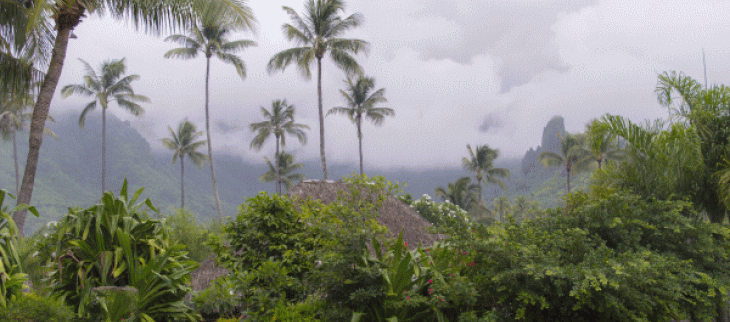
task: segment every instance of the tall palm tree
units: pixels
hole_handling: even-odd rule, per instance
[[[181,209],[184,209],[184,200],[185,196],[184,185],[184,159],[186,155],[196,166],[201,166],[207,158],[205,154],[198,152],[197,149],[206,144],[206,140],[194,141],[203,133],[196,131],[196,126],[186,119],[179,123],[177,133],[169,126],[168,127],[171,137],[161,139],[163,145],[169,149],[174,151],[172,162],[174,165],[178,157],[181,163]]]
[[[279,155],[279,162],[275,167],[267,157],[264,157],[269,170],[258,178],[264,182],[280,181],[286,187],[287,191],[291,189],[294,181],[301,181],[307,177],[303,174],[293,172],[300,169],[303,167],[301,163],[294,163],[294,155],[282,151]]]
[[[567,135],[561,139],[561,154],[557,154],[553,152],[549,151],[542,152],[539,157],[540,162],[545,166],[559,166],[564,165],[567,175],[567,190],[569,193],[571,189],[570,182],[570,178],[572,170],[582,170],[587,166],[588,162],[592,160],[590,156],[587,155],[584,148],[585,136],[580,134],[565,134]]]
[[[295,135],[302,144],[306,144],[306,133],[303,131],[310,128],[307,125],[295,123],[294,118],[295,106],[287,104],[286,100],[275,100],[272,104],[272,111],[267,110],[261,106],[261,111],[266,121],[250,124],[250,128],[252,132],[257,132],[257,134],[251,142],[250,147],[256,150],[260,150],[264,144],[273,133],[276,143],[275,159],[280,159],[280,146],[284,147],[286,144],[286,134]],[[282,179],[279,172],[279,162],[276,163],[277,193],[281,194],[281,185]]]
[[[171,35],[164,40],[179,43],[183,47],[170,50],[163,56],[167,58],[173,58],[190,59],[195,58],[202,53],[206,59],[205,90],[205,110],[208,156],[214,193],[219,220],[223,220],[212,153],[212,147],[210,126],[209,95],[210,63],[211,59],[214,55],[223,62],[234,66],[239,76],[242,80],[246,78],[246,67],[244,61],[234,54],[257,44],[250,40],[241,40],[229,41],[228,36],[237,30],[237,25],[227,21],[221,16],[221,12],[216,10],[208,10],[201,18],[200,26],[193,26],[188,35]]]
[[[435,195],[445,201],[448,201],[460,207],[465,210],[469,210],[473,206],[477,205],[477,195],[479,191],[479,187],[475,184],[471,183],[471,177],[463,177],[452,183],[448,183],[446,190],[442,187],[437,187],[435,190]]]
[[[240,26],[253,27],[255,20],[250,9],[243,0],[174,0],[157,2],[153,1],[111,0],[57,0],[55,1],[33,1],[34,6],[38,6],[50,14],[41,16],[47,21],[52,20],[56,32],[53,42],[51,55],[47,70],[44,76],[37,100],[34,106],[29,137],[29,150],[20,193],[17,200],[17,204],[29,204],[31,200],[43,133],[51,102],[62,71],[71,32],[80,22],[87,12],[92,13],[96,12],[108,14],[115,19],[133,21],[137,28],[144,27],[145,31],[154,34],[159,34],[164,31],[175,30],[180,27],[187,28],[208,8],[214,7],[224,9],[229,20]],[[14,213],[13,218],[17,225],[20,236],[23,237],[23,228],[27,209]],[[12,74],[8,69],[0,68],[0,74],[4,77]]]
[[[467,149],[469,153],[469,157],[462,158],[462,163],[465,170],[469,172],[473,172],[479,188],[478,202],[482,204],[482,180],[484,180],[488,183],[493,183],[499,185],[501,188],[506,190],[506,186],[500,178],[510,177],[510,171],[504,168],[495,168],[493,162],[499,155],[499,149],[492,149],[487,145],[476,146],[476,149],[473,150],[471,146],[467,144]]]
[[[393,109],[385,107],[376,107],[377,104],[387,102],[387,99],[384,97],[385,89],[381,88],[374,92],[370,93],[374,87],[374,78],[360,75],[357,80],[353,82],[352,78],[348,77],[346,81],[347,85],[346,91],[340,90],[340,92],[347,102],[347,107],[335,107],[329,110],[327,115],[338,113],[347,115],[357,128],[359,147],[360,175],[363,176],[362,127],[362,123],[363,117],[371,121],[377,126],[382,124],[386,116],[394,116]]]
[[[295,42],[297,47],[284,50],[274,55],[269,62],[267,67],[268,71],[283,70],[291,64],[295,62],[302,75],[307,79],[311,78],[310,66],[316,58],[317,67],[318,108],[320,131],[320,153],[324,179],[328,179],[325,153],[324,128],[324,119],[322,95],[322,60],[328,52],[331,58],[339,68],[350,74],[357,73],[362,75],[362,68],[351,55],[363,51],[367,51],[369,45],[365,40],[340,38],[344,32],[360,25],[363,19],[358,12],[343,19],[338,14],[345,9],[344,0],[308,0],[305,4],[305,14],[303,18],[292,8],[284,6],[283,10],[287,12],[293,24],[283,24],[283,30],[288,40]]]
[[[102,170],[101,177],[102,193],[106,191],[105,179],[106,175],[106,111],[112,101],[116,101],[117,105],[123,108],[135,116],[140,116],[144,113],[144,109],[136,102],[149,102],[149,99],[143,95],[135,94],[130,83],[140,78],[137,74],[125,76],[126,71],[125,58],[117,60],[109,60],[102,63],[98,72],[93,69],[86,61],[79,59],[84,65],[86,73],[83,84],[77,84],[67,85],[62,88],[61,92],[63,99],[73,94],[78,94],[89,97],[94,97],[94,100],[88,103],[82,111],[79,118],[79,125],[82,129],[84,126],[86,115],[100,105],[102,109]]]
[[[586,133],[587,135],[587,144],[586,153],[597,163],[598,169],[601,169],[603,161],[609,161],[620,160],[623,156],[623,152],[619,145],[617,137],[601,129],[601,126],[597,126],[599,120],[594,120],[588,124]]]

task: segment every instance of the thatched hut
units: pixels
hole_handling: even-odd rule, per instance
[[[430,234],[427,229],[431,224],[403,202],[394,196],[388,196],[379,210],[377,221],[388,228],[389,237],[397,238],[398,234],[402,232],[404,241],[412,248],[420,245],[429,246],[446,236]],[[337,201],[338,191],[347,191],[347,185],[341,181],[304,180],[290,190],[288,194],[291,197],[296,197],[304,199],[311,198],[327,204]],[[191,274],[192,290],[195,292],[205,290],[213,279],[228,274],[228,270],[215,265],[215,257],[212,255],[201,263],[200,267]]]
[[[425,246],[431,245],[436,241],[443,238],[445,236],[431,234],[426,230],[431,224],[410,207],[394,196],[390,195],[385,200],[379,210],[377,219],[380,224],[388,228],[389,233],[389,237],[397,238],[399,233],[403,232],[403,239],[410,247],[416,247],[419,243]],[[315,200],[319,200],[325,204],[331,203],[337,200],[338,196],[338,191],[348,191],[347,184],[341,181],[323,180],[304,180],[289,191],[288,195],[304,199],[311,198]]]

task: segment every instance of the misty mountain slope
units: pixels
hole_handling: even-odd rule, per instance
[[[87,207],[97,202],[101,195],[101,117],[97,112],[88,116],[84,129],[78,128],[78,115],[67,115],[48,125],[58,135],[59,141],[49,137],[44,138],[32,201],[41,213],[41,218],[28,217],[26,232],[31,233],[39,226],[66,213],[68,207]],[[180,168],[179,161],[172,165],[172,152],[154,152],[149,144],[129,122],[122,122],[110,114],[107,120],[107,184],[109,190],[118,193],[125,177],[132,192],[141,187],[145,188],[142,198],[149,198],[164,214],[175,210],[180,204]],[[542,145],[528,153],[523,159],[497,159],[496,166],[509,169],[513,175],[505,182],[508,188],[505,192],[495,186],[485,186],[485,202],[504,194],[513,199],[519,195],[526,195],[547,207],[557,205],[565,189],[565,178],[561,168],[525,167],[533,163],[545,146],[554,149],[559,133],[563,133],[562,118],[555,118],[545,128]],[[237,156],[221,154],[214,156],[224,216],[235,216],[239,205],[261,191],[273,192],[274,183],[262,183],[257,178],[267,170],[262,157],[260,163],[250,163]],[[462,155],[455,155],[452,167],[419,170],[366,168],[367,175],[382,175],[394,182],[407,183],[403,190],[419,199],[424,193],[433,196],[436,187],[445,186],[461,177],[471,175],[460,168]],[[185,177],[186,208],[196,214],[199,220],[205,221],[216,217],[209,166],[197,167],[186,161]],[[15,187],[11,142],[1,142],[0,150],[0,187],[14,193]],[[358,171],[358,164],[331,164],[328,168],[333,179],[349,176]],[[304,165],[300,172],[311,178],[321,178],[321,169],[318,160],[299,162]],[[21,133],[18,138],[21,177],[27,155],[27,135]],[[579,188],[578,175],[572,186]]]

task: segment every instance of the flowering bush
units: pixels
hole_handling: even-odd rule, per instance
[[[434,202],[429,195],[424,194],[422,198],[416,200],[411,203],[410,207],[420,214],[424,218],[433,224],[438,232],[449,234],[465,235],[470,231],[472,224],[467,212],[458,206],[447,201],[440,203]]]

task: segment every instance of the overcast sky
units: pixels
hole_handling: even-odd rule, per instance
[[[360,12],[366,17],[364,25],[344,36],[370,41],[370,54],[356,56],[366,75],[374,77],[376,88],[386,88],[387,106],[395,109],[396,117],[387,119],[382,126],[364,125],[364,148],[366,166],[409,168],[460,167],[460,158],[466,155],[466,145],[487,144],[500,150],[503,157],[521,157],[526,150],[539,144],[543,127],[554,115],[563,115],[568,132],[582,131],[589,120],[607,113],[623,115],[636,121],[666,117],[668,112],[657,104],[654,90],[658,73],[675,69],[702,81],[702,47],[707,56],[707,76],[710,83],[728,83],[730,47],[729,1],[636,0],[353,0],[348,2],[345,14]],[[273,154],[273,141],[259,153],[247,148],[253,136],[247,125],[262,120],[260,106],[270,108],[274,99],[286,99],[296,106],[296,119],[311,127],[307,146],[290,139],[287,150],[295,152],[298,159],[319,159],[316,78],[306,81],[292,65],[283,73],[267,74],[265,66],[273,54],[293,46],[282,36],[281,25],[289,21],[281,7],[287,5],[302,13],[304,1],[257,0],[249,2],[259,22],[257,34],[239,33],[230,39],[254,39],[259,45],[238,54],[248,66],[248,77],[242,81],[231,66],[215,60],[211,61],[210,102],[214,152],[239,155],[252,162],[261,162],[263,155]],[[162,150],[159,139],[168,135],[168,124],[174,127],[186,117],[204,130],[204,89],[205,59],[183,60],[163,59],[164,52],[178,46],[137,31],[128,24],[105,17],[90,16],[74,32],[79,38],[71,40],[59,86],[81,82],[83,67],[77,58],[85,59],[95,67],[104,60],[126,57],[129,72],[142,76],[134,85],[135,90],[151,99],[142,118],[133,117],[115,106],[109,110],[122,119],[130,121],[149,141],[153,149]],[[337,115],[325,119],[327,162],[357,163],[356,127],[345,117]],[[344,74],[324,59],[323,92],[325,109],[345,104],[338,90],[344,87]],[[89,98],[75,97],[64,99],[57,92],[52,104],[51,115],[72,112],[78,114]]]

